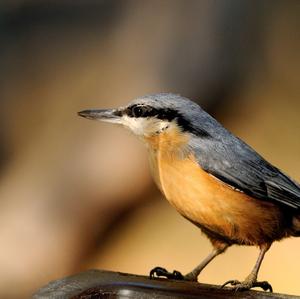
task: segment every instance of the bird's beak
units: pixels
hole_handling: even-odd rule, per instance
[[[85,110],[78,112],[78,115],[88,119],[114,123],[120,123],[121,117],[119,111],[116,109],[93,109],[89,110]]]

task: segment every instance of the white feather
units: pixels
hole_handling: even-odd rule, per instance
[[[123,115],[120,121],[121,124],[125,127],[129,129],[136,135],[141,137],[144,136],[149,136],[153,135],[158,134],[167,129],[174,124],[168,121],[161,120],[156,118],[157,117],[141,117],[137,118],[133,117],[130,117],[126,115]]]

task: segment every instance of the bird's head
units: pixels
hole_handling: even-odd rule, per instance
[[[174,128],[187,133],[195,133],[196,129],[193,124],[195,122],[195,118],[200,117],[202,113],[205,113],[197,104],[187,99],[177,95],[168,93],[162,93],[160,94],[154,94],[138,98],[128,104],[127,106],[114,109],[99,109],[85,110],[78,113],[81,116],[90,119],[119,124],[127,128],[139,137],[150,137],[154,135],[158,135]]]

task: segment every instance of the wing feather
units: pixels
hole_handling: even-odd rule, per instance
[[[205,170],[231,186],[240,190],[245,193],[258,199],[272,201],[294,209],[300,209],[300,185],[294,181],[277,168],[272,165],[263,158],[249,146],[241,140],[227,131],[228,138],[224,138],[224,131],[221,140],[209,138],[200,141],[192,140],[190,144],[200,166]]]

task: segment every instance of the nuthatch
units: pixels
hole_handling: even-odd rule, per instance
[[[272,291],[271,285],[265,281],[261,282],[257,281],[258,272],[265,254],[274,241],[291,236],[300,236],[300,185],[264,159],[248,145],[227,130],[197,104],[178,95],[161,93],[141,97],[131,102],[128,106],[115,109],[80,111],[79,115],[88,118],[119,124],[129,129],[144,141],[147,146],[149,153],[151,169],[155,182],[170,203],[184,217],[200,228],[203,233],[210,239],[214,249],[194,270],[183,276],[177,271],[170,273],[159,267],[153,269],[150,274],[160,276],[196,281],[199,274],[215,257],[222,253],[231,245],[256,245],[261,249],[255,266],[244,281],[230,280],[223,285],[231,284],[235,289],[242,290],[258,287]]]

